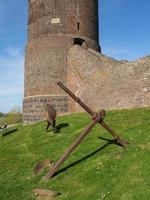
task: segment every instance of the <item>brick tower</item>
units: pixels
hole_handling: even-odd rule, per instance
[[[48,102],[54,105],[58,113],[64,114],[69,112],[68,101],[67,95],[57,86],[56,82],[59,80],[66,84],[67,84],[67,57],[68,51],[72,46],[77,44],[82,46],[85,48],[92,48],[97,50],[101,50],[98,43],[98,0],[29,0],[29,8],[28,31],[28,39],[25,57],[25,87],[23,105],[24,123],[29,123],[43,119],[43,114],[45,111],[45,104]]]

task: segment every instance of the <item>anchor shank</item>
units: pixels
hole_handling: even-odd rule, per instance
[[[43,177],[43,181],[47,182],[55,173],[64,162],[77,147],[82,141],[85,137],[91,130],[95,125],[97,123],[103,118],[103,115],[100,113],[86,128],[76,140],[67,150],[63,155],[50,169],[47,174]]]
[[[76,96],[62,83],[59,81],[57,83],[71,98],[72,96],[72,100],[73,99],[86,111],[92,116],[96,113],[93,111],[86,105]]]

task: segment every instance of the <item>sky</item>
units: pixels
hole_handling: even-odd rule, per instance
[[[145,56],[150,55],[150,11],[150,0],[100,0],[99,5],[99,39],[102,50],[102,53],[112,57],[116,59],[123,60],[134,60]],[[27,5],[28,0],[0,0],[0,112],[8,112],[15,106],[22,107],[22,103],[24,90],[24,53],[27,40],[27,14],[28,10]]]

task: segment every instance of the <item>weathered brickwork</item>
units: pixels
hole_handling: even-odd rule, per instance
[[[55,107],[56,111],[60,114],[64,114],[69,112],[68,107],[68,96],[64,95],[60,95],[62,96],[37,96],[29,97],[24,99],[24,108],[23,106],[24,114],[24,122],[25,124],[34,122],[39,121],[45,119],[46,114],[46,110],[45,107],[47,103],[49,103]]]
[[[39,0],[33,1],[31,0],[29,4],[29,40],[36,38],[40,36],[44,36],[44,37],[49,34],[60,34],[58,33],[72,34],[77,35],[82,37],[84,36],[92,39],[96,41],[98,41],[98,0],[63,0]]]
[[[81,47],[76,45],[70,49],[68,57],[68,72],[67,78],[68,86],[73,89],[74,93],[85,102],[92,108],[96,110],[103,109],[110,110],[114,109],[118,109],[138,107],[150,106],[150,56],[145,57],[140,59],[133,62],[121,62],[99,53],[91,49],[84,49]],[[71,100],[69,98],[69,108],[71,112],[75,112],[82,111],[80,107]]]
[[[67,52],[72,43],[73,42],[69,39],[71,38],[63,37],[59,37],[53,36],[49,38],[41,38],[34,40],[33,40],[28,44],[26,53],[25,80],[25,96],[56,94],[63,93],[57,85],[56,83],[59,79],[60,80],[66,83],[67,70],[66,59]]]
[[[67,85],[67,57],[69,50],[73,45],[78,44],[86,48],[92,48],[96,50],[100,50],[98,42],[98,0],[84,0],[80,1],[72,0],[29,0],[29,8],[28,31],[28,41],[26,49],[25,58],[25,88],[23,106],[24,118],[24,122],[28,123],[40,120],[42,119],[44,106],[44,102],[40,101],[46,101],[45,96],[58,96],[63,98],[65,93],[56,85],[57,81],[61,81]],[[61,104],[59,109],[56,108],[58,113],[66,113],[66,109],[69,113],[69,111],[65,104]],[[55,106],[58,107],[59,103]]]

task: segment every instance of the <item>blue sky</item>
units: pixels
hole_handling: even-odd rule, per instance
[[[102,49],[103,53],[117,59],[124,59],[133,60],[143,56],[150,55],[150,24],[150,0],[100,0],[99,8],[100,12],[100,42]],[[0,0],[0,112],[6,112],[10,111],[12,107],[17,106],[22,107],[24,74],[24,51],[26,43],[27,29],[27,4],[28,0]]]
[[[124,59],[133,60],[146,55],[150,54],[150,0],[100,0],[100,40],[102,48],[103,53],[111,56],[117,59]]]

